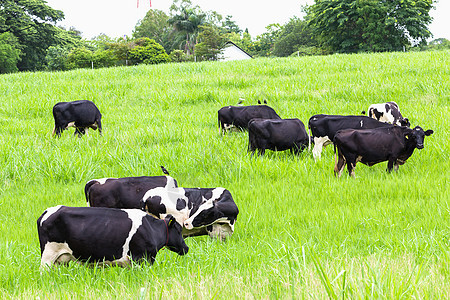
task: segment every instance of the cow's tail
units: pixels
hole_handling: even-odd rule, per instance
[[[95,180],[91,180],[86,183],[85,188],[85,196],[88,207],[90,205],[89,200],[89,190],[91,187],[93,185],[99,182],[96,181],[98,180],[93,179]]]

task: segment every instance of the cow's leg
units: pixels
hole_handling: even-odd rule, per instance
[[[79,138],[81,138],[83,134],[84,136],[85,132],[85,128],[81,127],[76,127],[74,134],[75,135],[73,136],[78,135]]]
[[[389,174],[392,170],[394,165],[395,159],[390,158],[388,161],[387,168],[387,172],[389,172]]]
[[[96,123],[98,128],[99,134],[102,135],[102,128],[101,119],[97,119]]]
[[[335,157],[335,161],[336,160],[334,172],[335,176],[339,177],[337,178],[341,177],[343,171],[346,163],[345,157],[341,154],[338,151],[338,153],[334,155],[337,156],[337,161]]]
[[[352,156],[350,156],[345,158],[347,166],[347,171],[348,169],[349,176],[354,177],[355,177],[355,173],[354,171],[356,164],[356,157]]]
[[[312,151],[315,162],[316,161],[321,158],[321,154],[323,147],[324,147],[329,144],[330,144],[330,141],[328,137],[327,136],[325,137],[314,137],[314,146]]]
[[[397,172],[399,168],[399,164],[396,162],[394,165],[394,171],[396,171]]]

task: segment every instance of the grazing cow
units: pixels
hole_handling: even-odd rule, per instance
[[[321,157],[322,148],[332,143],[332,142],[337,131],[343,129],[368,129],[380,127],[392,126],[386,123],[380,122],[374,119],[364,116],[350,116],[330,115],[318,114],[320,115],[315,115],[310,118],[308,124],[311,134],[310,134],[312,142],[314,143],[314,147],[312,151],[314,159],[316,160]]]
[[[219,128],[223,134],[228,130],[235,128],[238,130],[243,130],[248,128],[248,122],[252,119],[256,118],[267,119],[281,119],[275,111],[274,109],[266,105],[255,105],[251,106],[232,106],[222,107],[218,112],[218,120]]]
[[[175,188],[177,187],[177,183],[175,179],[169,176],[142,176],[140,177],[110,178],[94,179],[87,182],[85,186],[85,194],[86,200],[91,207],[129,208],[141,208],[141,202],[145,193],[149,190],[158,187],[163,187],[167,189]]]
[[[166,247],[180,255],[186,254],[189,248],[185,243],[181,233],[182,228],[170,214],[163,220],[157,219],[138,209],[123,209],[57,206],[48,209],[38,218],[37,223],[41,254],[41,266],[49,266],[53,264],[66,263],[72,260],[95,262],[120,266],[124,267],[130,265],[130,260],[137,262],[144,260],[153,263],[157,253],[161,248]]]
[[[77,100],[79,101],[67,102],[60,102],[54,105],[53,110],[53,114],[55,122],[55,127],[53,131],[53,135],[61,136],[62,131],[70,127],[75,127],[74,135],[78,135],[80,138],[89,128],[98,129],[100,135],[102,131],[101,120],[101,114],[98,108],[92,101],[86,100]]]
[[[205,235],[223,240],[234,232],[234,225],[239,211],[229,191],[223,188],[179,188],[169,189],[161,187],[157,187],[148,191],[144,196],[141,203],[141,207],[149,213],[159,218],[164,218],[166,214],[170,214],[174,216],[178,222],[184,226],[183,233],[183,237]]]
[[[393,102],[386,102],[388,103],[373,104],[369,106],[368,112],[368,116],[382,122],[388,123],[400,126],[405,126],[409,127],[410,125],[408,118],[403,118],[398,107],[397,103]]]
[[[354,176],[354,169],[357,162],[360,162],[369,166],[388,160],[387,171],[391,172],[393,168],[397,171],[400,165],[404,164],[408,158],[412,155],[414,149],[423,149],[424,137],[432,134],[433,130],[424,131],[421,127],[417,126],[413,129],[405,127],[390,125],[389,127],[361,130],[348,129],[338,131],[334,138],[335,156],[337,148],[337,157],[334,171],[336,176],[340,177],[346,164],[350,176]]]
[[[263,155],[266,149],[277,151],[289,150],[293,153],[297,154],[301,152],[304,148],[308,146],[309,139],[303,123],[298,119],[283,119],[279,120],[269,119],[252,119],[249,123],[248,127],[249,133],[249,138],[248,151],[254,153],[257,149],[259,154]]]

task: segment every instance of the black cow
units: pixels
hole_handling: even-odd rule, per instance
[[[239,130],[244,130],[248,128],[248,124],[250,120],[255,118],[268,119],[281,119],[275,111],[274,109],[266,105],[255,105],[251,106],[232,106],[222,107],[218,112],[218,120],[219,128],[223,134],[228,130],[235,128]]]
[[[229,191],[223,188],[182,188],[168,189],[160,187],[149,190],[144,196],[141,205],[147,212],[157,217],[162,218],[167,214],[173,215],[181,225],[183,223],[183,236],[187,236],[208,235],[213,238],[217,238],[223,240],[234,232],[234,225],[239,211]]]
[[[330,115],[318,114],[320,115],[315,115],[310,118],[308,124],[311,134],[310,134],[312,142],[314,143],[314,147],[312,151],[314,159],[316,160],[321,157],[322,148],[332,143],[332,142],[337,131],[344,129],[367,129],[392,126],[392,125],[382,122],[380,122],[372,118],[365,116],[352,116]]]
[[[38,218],[37,223],[41,254],[41,266],[49,266],[53,264],[64,263],[74,260],[93,262],[123,266],[129,265],[131,260],[139,263],[144,259],[153,264],[157,253],[161,248],[166,247],[180,255],[186,254],[189,248],[185,243],[181,233],[182,229],[173,216],[169,215],[163,220],[157,219],[138,209],[123,209],[57,206],[48,209]]]
[[[266,149],[277,151],[289,150],[293,153],[297,154],[301,152],[304,148],[308,146],[309,139],[303,123],[298,119],[283,119],[279,120],[267,119],[252,119],[249,123],[248,127],[249,133],[249,138],[248,151],[253,153],[258,149],[259,154],[264,154]]]
[[[140,177],[108,178],[98,179],[94,179],[87,182],[85,186],[85,192],[86,200],[90,206],[95,207],[126,208],[139,208],[144,195],[149,190],[157,187],[174,188],[178,187],[175,179],[169,176],[142,176]]]
[[[393,102],[386,102],[388,103],[373,104],[369,106],[368,112],[368,116],[377,120],[381,122],[384,122],[400,126],[405,126],[409,127],[410,125],[408,118],[403,118],[398,107],[397,103]]]
[[[54,105],[53,110],[53,114],[55,122],[55,126],[53,131],[53,135],[61,136],[62,131],[70,127],[75,127],[74,135],[78,135],[80,138],[89,128],[98,129],[100,135],[102,131],[101,118],[101,114],[98,108],[92,101],[86,100],[77,100],[79,101],[67,102],[60,102]]]
[[[343,169],[346,164],[350,176],[354,176],[354,169],[357,162],[360,162],[369,166],[388,160],[387,171],[390,172],[394,169],[398,170],[399,165],[403,165],[412,154],[415,149],[423,149],[424,137],[432,134],[433,130],[424,131],[421,127],[417,126],[413,129],[405,127],[390,125],[389,127],[361,130],[348,129],[338,131],[334,137],[335,153],[338,153],[334,171],[336,176],[341,177]]]

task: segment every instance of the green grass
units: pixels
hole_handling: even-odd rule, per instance
[[[24,73],[0,76],[0,287],[0,293],[4,299],[119,298],[147,299],[162,298],[389,298],[450,298],[450,206],[449,202],[450,160],[450,51],[436,52],[366,54],[276,59],[256,59],[251,61],[174,64],[93,70],[78,70],[60,73]],[[89,267],[72,264],[41,273],[39,269],[40,257],[36,220],[47,207],[58,205],[85,206],[84,183],[93,178],[151,175],[162,175],[159,165],[164,165],[183,187],[224,187],[230,190],[240,210],[233,237],[222,243],[204,237],[188,238],[189,253],[182,258],[169,251],[160,251],[154,265],[137,265],[130,269]],[[313,114],[358,114],[372,103],[395,101],[412,124],[434,130],[434,134],[426,138],[424,150],[416,150],[410,159],[396,173],[386,174],[386,162],[374,166],[356,165],[356,179],[344,175],[339,180],[333,176],[334,156],[332,147],[325,148],[321,160],[315,163],[309,151],[296,157],[287,152],[267,152],[263,158],[247,154],[248,133],[232,133],[221,137],[217,124],[217,110],[223,106],[237,103],[239,98],[245,98],[248,105],[264,99],[284,118],[297,117],[306,124]],[[102,113],[103,137],[95,130],[80,139],[73,137],[73,129],[64,132],[60,140],[50,137],[54,125],[51,109],[56,102],[80,99],[94,100]]]

